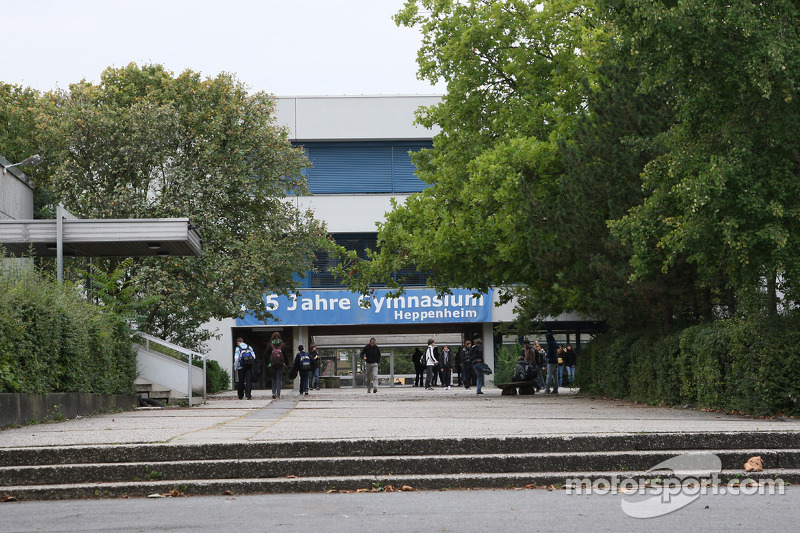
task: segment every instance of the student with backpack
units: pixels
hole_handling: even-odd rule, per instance
[[[255,353],[251,347],[245,343],[240,336],[236,341],[237,345],[235,349],[234,358],[234,363],[238,373],[237,390],[238,399],[242,400],[246,396],[247,400],[252,400],[252,387],[253,369],[256,358]]]
[[[294,363],[292,369],[292,373],[297,372],[300,377],[300,395],[308,395],[309,388],[312,369],[312,364],[310,355],[304,351],[304,346],[299,344],[298,348],[299,350],[295,357]]]
[[[271,380],[272,388],[272,399],[280,399],[285,363],[285,345],[279,332],[274,332],[269,343],[267,350],[267,358]]]

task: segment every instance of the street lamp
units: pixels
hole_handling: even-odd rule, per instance
[[[35,154],[18,163],[9,165],[3,168],[3,174],[7,173],[9,168],[20,166],[21,167],[27,166],[31,166],[39,164],[42,162],[42,158],[39,154]]]

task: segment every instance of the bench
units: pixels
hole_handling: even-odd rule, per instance
[[[531,395],[535,394],[538,384],[534,381],[518,381],[516,382],[512,382],[495,385],[502,390],[501,395]],[[519,392],[516,390],[519,389]]]

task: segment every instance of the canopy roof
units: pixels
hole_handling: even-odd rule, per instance
[[[166,219],[63,219],[64,256],[109,257],[163,256],[169,255],[180,256],[201,255],[201,239],[199,234],[189,222],[189,218],[170,218]],[[34,256],[51,257],[57,256],[57,220],[2,220],[0,224],[0,243],[9,255],[26,256],[32,250]]]

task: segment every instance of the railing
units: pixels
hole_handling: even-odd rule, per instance
[[[193,381],[193,374],[201,372],[192,363],[195,356],[202,360],[202,370],[201,374],[203,403],[207,400],[206,378],[207,366],[207,360],[205,356],[201,354],[151,335],[137,331],[132,334],[132,338],[144,341],[144,349],[148,354],[173,360],[173,364],[182,365],[187,364],[187,385],[186,389],[189,407],[192,407]],[[148,376],[141,376],[146,379],[182,392],[182,387],[178,386],[176,387],[171,383],[165,383],[162,381],[170,381],[169,377],[157,371],[154,373],[162,375]],[[151,342],[158,345],[178,353],[186,356],[188,360],[188,364],[179,359],[163,353],[157,350],[151,350],[150,346]]]

